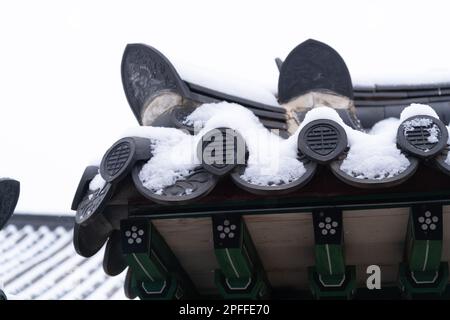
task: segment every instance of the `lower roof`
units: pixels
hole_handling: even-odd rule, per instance
[[[91,258],[87,259],[76,254],[73,245],[73,218],[39,215],[19,215],[15,214],[11,219],[6,227],[0,231],[0,283],[8,298],[9,299],[79,300],[125,299],[123,288],[125,273],[115,277],[107,276],[102,269],[103,257],[103,249]]]

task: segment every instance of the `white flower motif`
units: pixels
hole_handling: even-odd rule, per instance
[[[237,226],[235,224],[231,224],[229,220],[224,220],[223,223],[223,225],[219,225],[216,227],[219,232],[219,238],[221,239],[225,239],[228,235],[228,238],[233,238],[235,237],[235,233],[232,231],[236,230]]]
[[[420,225],[420,227],[423,231],[432,230],[436,230],[437,226],[436,225],[437,222],[439,222],[439,218],[436,216],[432,216],[432,214],[430,211],[426,211],[423,216],[418,217],[418,219],[417,219]]]
[[[333,221],[331,217],[327,217],[323,220],[325,220],[325,222],[319,222],[318,226],[321,231],[322,235],[324,235],[324,236],[329,234],[333,235],[336,234],[336,228],[337,228],[339,224],[337,221]]]
[[[138,244],[142,243],[143,240],[142,237],[145,233],[143,229],[138,229],[138,227],[136,226],[132,226],[130,229],[125,231],[125,236],[127,239],[128,244],[130,244],[130,245],[135,243]]]

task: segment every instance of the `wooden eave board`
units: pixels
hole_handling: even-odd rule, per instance
[[[307,268],[314,264],[314,239],[311,214],[300,213],[268,214],[243,216],[272,286],[279,289],[303,290],[308,289],[307,276]],[[391,208],[350,211],[344,211],[343,219],[344,227],[345,255],[347,264],[357,266],[357,282],[359,286],[364,286],[367,277],[366,271],[367,265],[376,264],[382,268],[382,284],[394,284],[398,274],[398,265],[403,259],[404,246],[408,216],[408,208]],[[211,219],[207,217],[198,218],[157,219],[152,221],[167,242],[199,290],[203,294],[212,294],[217,293],[214,283],[214,269],[218,267],[213,251],[212,228]],[[444,238],[443,261],[450,261],[450,206],[444,206]]]
[[[325,167],[320,168],[310,182],[302,188],[284,195],[255,195],[241,189],[233,183],[229,177],[223,178],[207,196],[193,200],[190,204],[180,205],[165,205],[157,204],[145,198],[136,191],[132,183],[123,185],[121,188],[129,191],[126,197],[119,196],[112,200],[110,205],[121,204],[129,205],[129,212],[133,215],[141,215],[150,217],[193,216],[210,215],[216,213],[236,213],[247,214],[269,212],[267,213],[288,212],[307,212],[314,208],[320,208],[330,206],[336,206],[344,209],[363,209],[384,207],[389,206],[394,207],[407,206],[416,201],[437,201],[450,205],[450,177],[437,169],[421,164],[419,168],[411,178],[398,186],[386,188],[368,189],[353,187],[339,180]]]

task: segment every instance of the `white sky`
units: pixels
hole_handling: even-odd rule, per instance
[[[69,213],[73,194],[85,166],[94,159],[101,158],[104,152],[126,128],[137,124],[124,96],[120,78],[120,63],[123,50],[127,43],[142,42],[154,46],[176,62],[176,67],[183,71],[188,63],[226,74],[230,80],[237,79],[274,92],[278,74],[272,58],[279,56],[284,58],[291,49],[309,37],[331,44],[345,59],[356,84],[441,82],[450,80],[450,54],[448,13],[450,8],[449,1],[235,1],[163,1],[154,3],[150,1],[31,1],[0,1],[0,141],[1,147],[0,174],[21,180],[22,193],[16,211]]]

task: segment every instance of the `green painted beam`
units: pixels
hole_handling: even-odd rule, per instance
[[[347,266],[344,273],[340,274],[327,275],[321,274],[317,271],[316,267],[312,267],[308,268],[308,279],[311,292],[315,299],[352,299],[356,290],[356,270],[355,266]]]
[[[410,210],[406,239],[405,252],[405,262],[400,265],[399,270],[399,283],[400,287],[404,292],[405,296],[410,298],[419,294],[442,294],[444,291],[448,282],[448,264],[442,261],[443,235],[443,223],[442,206],[437,204],[413,205]]]
[[[269,297],[270,291],[270,287],[262,264],[247,228],[241,216],[233,215],[230,216],[223,215],[213,217],[214,252],[220,269],[215,270],[215,282],[222,296],[227,299],[264,299]]]
[[[405,263],[400,264],[399,271],[399,287],[405,297],[409,299],[438,297],[445,293],[448,287],[449,277],[449,267],[448,262],[441,262],[439,268],[434,272],[426,272],[422,273],[416,272],[412,272]]]
[[[132,271],[131,289],[140,299],[157,300],[182,299],[196,298],[197,295],[195,287],[190,279],[167,244],[149,219],[135,218],[131,218],[121,221],[122,248],[128,264]]]
[[[315,245],[315,250],[316,271],[324,276],[341,275],[345,273],[345,265],[343,249],[343,245],[331,244],[321,244],[319,245]]]
[[[312,211],[315,242],[314,250],[315,256],[315,266],[308,269],[308,276],[311,292],[316,299],[331,298],[341,298],[350,299],[354,293],[355,287],[355,266],[346,266],[345,262],[342,211],[336,208],[324,210],[316,210]]]

